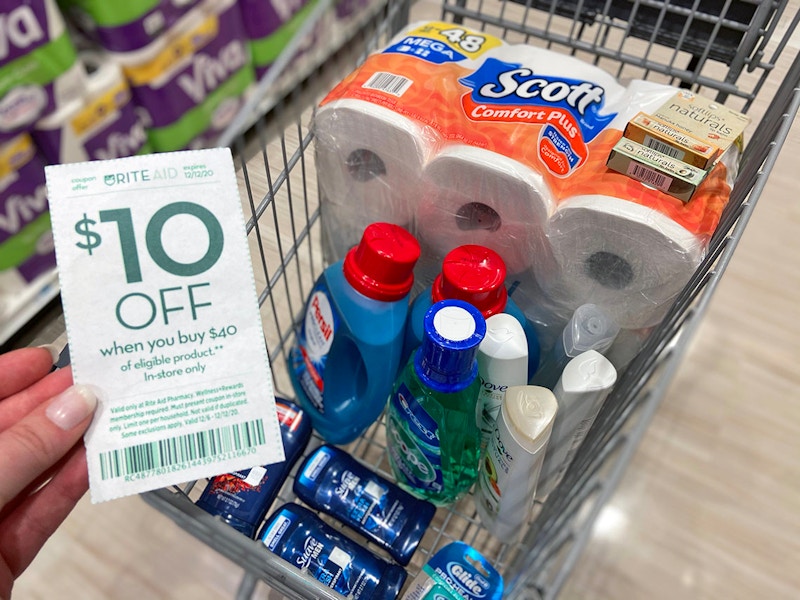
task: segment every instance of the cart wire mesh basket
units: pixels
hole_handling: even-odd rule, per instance
[[[505,577],[507,598],[556,598],[590,536],[592,524],[619,481],[681,361],[753,211],[800,105],[800,59],[788,43],[800,18],[797,5],[787,2],[663,0],[594,0],[561,2],[538,0],[443,0],[441,5],[385,0],[371,3],[342,29],[325,29],[323,50],[306,56],[302,68],[290,62],[295,47],[313,26],[301,30],[221,142],[232,147],[245,211],[265,336],[278,395],[294,396],[286,371],[288,354],[309,292],[325,266],[311,126],[315,104],[371,51],[379,48],[410,19],[435,18],[483,31],[514,43],[525,43],[563,52],[605,69],[619,79],[642,78],[687,88],[746,113],[760,94],[771,94],[770,106],[760,114],[749,113],[753,121],[732,195],[700,266],[614,387],[560,484],[537,509],[521,543],[513,547],[493,539],[480,525],[471,497],[439,510],[409,568],[409,582],[434,552],[451,541],[464,540],[485,555]],[[192,504],[206,483],[202,481],[144,494],[144,499],[189,532],[241,566],[246,571],[237,597],[248,598],[259,580],[291,598],[342,598],[336,593]],[[390,478],[383,426],[379,421],[346,450],[379,473]],[[293,501],[291,476],[276,502]],[[329,4],[322,3],[314,16],[323,19]],[[315,436],[308,451],[322,442]],[[383,551],[363,542],[378,555]]]

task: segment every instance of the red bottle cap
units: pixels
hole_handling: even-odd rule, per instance
[[[434,303],[446,299],[459,299],[467,302],[479,309],[485,318],[503,311],[507,302],[507,291],[504,284],[506,273],[506,266],[500,255],[491,249],[477,245],[464,245],[454,249],[447,254],[443,262],[441,273],[436,278],[432,287],[432,299]]]
[[[345,257],[343,269],[346,280],[359,292],[370,298],[383,301],[396,301],[408,294],[414,284],[413,269],[420,255],[420,246],[414,236],[400,226],[386,223],[373,223],[366,228],[358,245],[350,250]]]

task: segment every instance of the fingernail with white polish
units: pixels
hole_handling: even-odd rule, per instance
[[[46,417],[63,430],[70,430],[86,419],[95,410],[97,403],[97,398],[95,394],[87,385],[74,385],[55,397],[46,410]]]
[[[52,364],[55,364],[59,360],[61,352],[56,345],[52,344],[44,345],[38,347],[46,350],[50,353],[51,357]]]

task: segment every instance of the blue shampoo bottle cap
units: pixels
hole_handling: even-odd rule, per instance
[[[416,373],[426,385],[440,392],[451,393],[462,390],[472,382],[477,374],[477,350],[486,333],[486,325],[484,317],[473,305],[460,300],[449,299],[435,303],[427,312],[424,319],[424,330],[422,343],[415,355],[414,364]]]

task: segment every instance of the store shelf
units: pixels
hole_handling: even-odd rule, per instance
[[[37,315],[44,308],[58,296],[59,290],[57,270],[52,269],[18,291],[3,298],[0,308],[0,346],[6,343]]]

